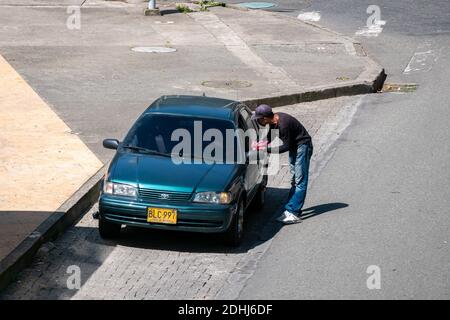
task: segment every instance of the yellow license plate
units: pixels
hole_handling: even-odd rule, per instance
[[[177,210],[173,209],[161,208],[153,208],[149,207],[147,213],[147,221],[150,223],[177,224]]]

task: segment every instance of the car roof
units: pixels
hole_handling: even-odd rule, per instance
[[[186,116],[214,118],[228,120],[234,120],[234,112],[239,102],[232,100],[212,97],[183,95],[167,95],[161,97],[152,103],[143,114],[159,113],[168,114],[174,114]]]

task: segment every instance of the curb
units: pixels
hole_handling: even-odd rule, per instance
[[[74,224],[97,200],[99,195],[101,182],[106,171],[107,166],[105,165],[94,175],[73,195],[53,214],[43,222],[24,240],[10,253],[0,263],[0,292],[16,279],[18,274],[29,265],[31,264],[35,255],[39,249],[44,243],[55,239],[68,228]]]
[[[253,110],[260,104],[267,104],[273,107],[277,107],[305,102],[334,98],[342,96],[348,96],[372,93],[380,91],[386,78],[385,70],[380,67],[379,68],[366,72],[373,75],[373,81],[358,81],[348,82],[339,86],[324,86],[308,89],[302,92],[291,94],[263,98],[251,99],[242,102],[247,104],[249,108]]]

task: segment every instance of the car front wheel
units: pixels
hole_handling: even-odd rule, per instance
[[[239,203],[237,211],[234,215],[230,226],[226,232],[224,236],[225,236],[225,243],[230,246],[236,247],[240,245],[243,237],[244,229],[244,204],[242,200]]]
[[[120,236],[121,226],[120,224],[113,223],[105,220],[105,219],[100,218],[99,221],[99,232],[101,237],[105,239],[111,239],[116,238]]]

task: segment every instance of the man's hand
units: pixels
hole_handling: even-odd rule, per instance
[[[266,140],[262,140],[264,141],[258,141],[260,142],[254,141],[251,146],[254,151],[264,150],[266,149],[268,145],[268,141]]]

